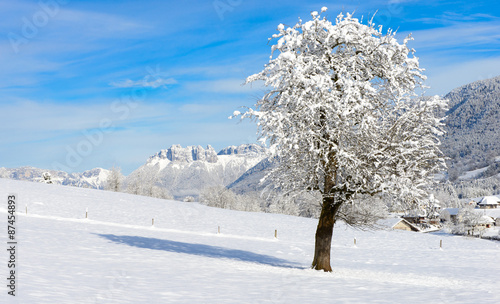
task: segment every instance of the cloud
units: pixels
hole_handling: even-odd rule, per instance
[[[143,21],[134,20],[134,18],[130,16],[121,16],[116,14],[81,10],[74,10],[63,7],[54,18],[57,19],[58,26],[64,26],[73,32],[78,31],[80,38],[83,36],[93,39],[98,39],[107,38],[116,39],[118,34],[119,35],[130,38],[131,36],[140,37],[151,32],[152,27]]]
[[[493,58],[474,60],[466,60],[446,65],[437,65],[439,60],[437,58],[435,63],[428,70],[426,84],[432,87],[427,91],[428,95],[441,94],[445,94],[458,87],[475,81],[492,78],[500,75],[500,57]]]
[[[82,104],[41,102],[30,100],[19,100],[3,105],[0,114],[2,141],[0,146],[1,166],[12,167],[27,165],[49,168],[55,160],[64,165],[69,149],[77,150],[82,143],[92,142],[92,153],[84,157],[82,163],[70,169],[74,171],[82,171],[95,167],[103,167],[108,168],[118,163],[126,173],[140,166],[151,155],[159,149],[163,149],[177,143],[184,145],[192,144],[211,145],[221,148],[229,144],[237,144],[243,141],[255,141],[255,125],[250,123],[238,124],[225,118],[239,105],[237,101],[233,103],[214,100],[206,103],[184,104],[166,103],[162,100],[150,100],[130,107],[128,98],[117,105],[115,100],[102,99]],[[111,127],[104,127],[104,122],[111,123]]]
[[[186,88],[189,90],[205,92],[222,93],[227,93],[231,94],[240,93],[245,93],[252,92],[259,89],[264,88],[260,82],[244,85],[246,79],[242,78],[241,79],[235,78],[229,78],[227,79],[209,80],[205,81],[191,82],[186,84]]]
[[[158,78],[152,81],[148,81],[146,77],[142,80],[135,81],[128,79],[124,80],[110,83],[111,86],[119,88],[133,88],[138,87],[151,88],[155,89],[161,87],[165,87],[172,84],[177,84],[177,81],[173,78],[169,78],[165,79],[161,78]]]
[[[469,26],[475,22],[498,21],[500,18],[492,15],[483,13],[463,14],[448,11],[434,17],[424,17],[411,20],[414,22],[427,24],[450,25],[459,24],[467,21]]]
[[[388,3],[391,4],[400,4],[404,3],[413,2],[417,0],[389,0]]]
[[[500,47],[500,34],[498,30],[500,22],[497,18],[491,18],[487,15],[474,14],[467,16],[449,13],[444,13],[448,20],[431,21],[442,26],[436,28],[414,31],[411,35],[416,39],[408,44],[417,50],[416,54],[420,59],[420,66],[426,69],[425,73],[428,77],[426,82],[431,88],[427,90],[427,94],[445,94],[457,87],[479,80],[498,76],[500,69],[500,58],[497,54]],[[398,34],[399,38],[407,36],[409,32]]]
[[[422,49],[428,49],[434,51],[445,48],[463,48],[464,45],[468,45],[470,50],[477,51],[481,48],[486,48],[492,46],[498,47],[500,39],[500,33],[498,30],[500,27],[500,22],[496,21],[491,22],[463,23],[455,24],[441,28],[430,29],[426,30],[414,31],[412,36],[416,38],[412,45],[418,51]]]

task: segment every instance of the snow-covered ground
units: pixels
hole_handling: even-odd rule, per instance
[[[485,167],[470,171],[465,172],[463,175],[459,176],[459,179],[462,180],[469,180],[477,178],[479,175],[486,171],[489,167],[490,166],[486,167]]]
[[[332,251],[333,273],[323,273],[308,269],[312,259],[316,220],[275,214],[249,213],[212,208],[193,203],[177,202],[103,191],[0,179],[0,215],[2,226],[2,246],[6,248],[7,193],[18,193],[18,282],[16,299],[7,295],[7,287],[2,287],[1,303],[499,303],[500,242],[472,239],[444,234],[425,234],[402,231],[358,232],[339,223],[335,230]],[[0,276],[5,279],[8,270],[6,249],[1,249]],[[274,238],[274,229],[278,229],[278,239]],[[439,240],[443,240],[443,250],[439,248]],[[84,219],[87,207],[89,219]],[[216,234],[219,226],[222,234]]]
[[[474,170],[465,172],[465,173],[460,176],[459,175],[459,180],[470,180],[478,178],[478,176],[486,171],[489,167],[490,166],[488,166]],[[496,156],[498,157],[495,157],[495,162],[500,162],[500,156]],[[500,177],[500,174],[497,174],[498,177]]]

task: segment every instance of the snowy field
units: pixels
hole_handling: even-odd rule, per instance
[[[500,303],[500,242],[438,234],[424,234],[400,231],[362,232],[339,224],[334,233],[332,273],[323,273],[308,269],[312,259],[316,220],[282,215],[238,212],[207,207],[194,203],[177,202],[103,191],[0,179],[0,214],[2,225],[2,247],[0,274],[4,281],[0,303]],[[7,193],[18,193],[18,284],[16,297],[8,296],[5,281],[7,274]],[[274,238],[274,229],[278,229],[278,239]],[[443,250],[439,248],[439,240],[443,240]],[[84,216],[88,207],[88,220]]]

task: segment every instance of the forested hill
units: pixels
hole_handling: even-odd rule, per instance
[[[491,79],[478,81],[455,89],[444,97],[449,100],[449,109],[447,113],[446,129],[447,133],[443,141],[443,151],[450,160],[448,160],[450,179],[454,180],[464,172],[490,166],[489,170],[485,173],[486,177],[500,172],[499,163],[494,161],[500,154],[500,76]]]

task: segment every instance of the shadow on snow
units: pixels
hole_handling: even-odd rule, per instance
[[[156,250],[195,255],[213,258],[226,258],[246,262],[250,262],[279,267],[304,269],[300,264],[271,256],[259,254],[248,251],[227,248],[202,244],[196,244],[160,239],[135,236],[124,236],[109,234],[97,234],[97,235],[115,243],[123,244],[135,247]]]

